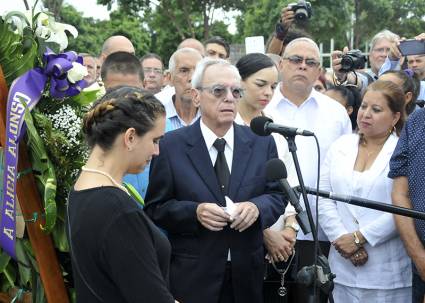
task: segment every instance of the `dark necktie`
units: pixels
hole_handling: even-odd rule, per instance
[[[226,160],[224,152],[226,142],[225,139],[221,138],[217,138],[214,143],[213,145],[216,149],[218,153],[214,168],[220,187],[222,191],[223,195],[227,195],[228,191],[228,187],[230,178],[230,173]]]

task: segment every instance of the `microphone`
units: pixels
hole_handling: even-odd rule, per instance
[[[251,120],[250,125],[251,130],[256,134],[260,136],[267,136],[274,132],[280,134],[284,136],[294,136],[298,135],[307,136],[314,136],[314,133],[309,131],[297,128],[289,127],[273,123],[273,120],[267,117],[262,116],[258,116]]]
[[[275,158],[267,161],[266,166],[266,176],[268,181],[277,181],[281,190],[286,194],[289,201],[295,209],[297,213],[296,218],[297,221],[304,233],[307,234],[311,232],[310,226],[308,220],[307,213],[303,209],[296,194],[289,184],[287,180],[287,171],[285,166],[282,160]]]

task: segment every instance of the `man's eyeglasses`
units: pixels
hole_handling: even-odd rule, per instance
[[[238,87],[229,87],[222,85],[217,84],[219,85],[215,85],[206,87],[199,87],[196,89],[202,90],[206,90],[217,98],[222,98],[228,93],[229,89],[232,95],[235,99],[240,99],[243,95],[243,89]]]
[[[143,68],[143,72],[146,74],[152,73],[157,74],[161,74],[163,73],[162,69],[158,68]]]
[[[385,53],[389,53],[391,50],[390,48],[382,47],[381,48],[377,48],[372,50],[373,52],[381,54]]]
[[[292,56],[285,57],[281,58],[284,60],[288,60],[291,64],[298,65],[302,64],[303,60],[307,66],[313,68],[318,67],[320,64],[321,63],[316,60],[311,58],[304,58],[300,56],[294,55]]]

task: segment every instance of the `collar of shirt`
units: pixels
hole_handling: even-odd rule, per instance
[[[245,122],[239,113],[238,111],[237,113],[234,121],[236,124],[248,126],[249,127],[250,125],[245,123]]]
[[[295,105],[295,104],[284,96],[281,91],[281,82],[280,82],[277,87],[274,94],[273,98],[268,107],[271,108],[276,108],[283,102],[295,107],[301,108],[305,106],[310,103],[315,103],[313,104],[317,105],[317,98],[320,93],[313,89],[311,91],[309,95],[300,106]],[[268,114],[267,110],[265,114]]]
[[[183,125],[187,125],[186,124],[180,117],[177,112],[174,104],[175,100],[175,95],[173,95],[172,98],[171,102],[168,102],[164,104],[164,105],[166,112],[166,118],[169,119],[176,117],[177,118],[181,121]],[[200,110],[198,109],[194,118],[190,123],[191,124],[197,120],[201,115]]]
[[[214,142],[218,137],[209,127],[205,125],[201,118],[200,123],[200,128],[208,151],[214,167],[217,156],[217,150],[213,146]],[[225,150],[224,152],[229,169],[231,171],[233,155],[234,145],[234,128],[232,123],[232,125],[223,137],[226,141]]]

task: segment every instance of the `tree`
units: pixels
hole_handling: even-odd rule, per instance
[[[358,48],[374,36],[378,32],[386,28],[403,36],[412,37],[424,31],[425,25],[425,1],[421,0],[353,0],[336,2],[332,0],[311,0],[313,11],[313,16],[307,23],[300,26],[307,30],[318,43],[327,41],[331,38],[336,39],[336,48],[341,48],[346,45],[350,45],[351,35],[353,35],[353,47]],[[244,13],[237,21],[238,33],[237,37],[240,42],[245,36],[262,35],[267,38],[274,30],[275,23],[278,21],[281,8],[294,1],[290,0],[285,1],[271,0],[260,0],[253,4],[249,5]]]
[[[218,9],[225,11],[236,10],[244,10],[247,4],[254,2],[251,0],[236,0],[232,1],[222,0],[165,0],[159,1],[141,0],[116,0],[120,8],[125,12],[132,15],[137,15],[141,13],[145,14],[150,12],[153,6],[167,18],[169,23],[171,21],[174,27],[181,39],[188,37],[187,33],[189,33],[189,37],[196,37],[196,28],[200,23],[202,26],[202,33],[204,40],[209,37],[210,28],[213,23],[214,12]],[[97,0],[99,4],[107,5],[110,9],[115,0]]]
[[[113,35],[123,35],[129,38],[135,46],[137,56],[141,56],[148,51],[151,41],[149,32],[145,29],[144,24],[139,16],[127,16],[127,14],[119,10],[110,14],[110,20],[104,20],[100,21],[89,18],[82,17],[82,13],[78,12],[73,6],[65,5],[61,11],[61,18],[62,22],[74,25],[78,30],[80,36],[76,39],[71,39],[68,48],[80,52],[87,52],[96,55],[100,53],[103,44],[106,39]]]
[[[54,16],[56,20],[58,20],[57,17],[59,17],[61,9],[63,5],[63,0],[42,0],[44,7],[48,9]]]

